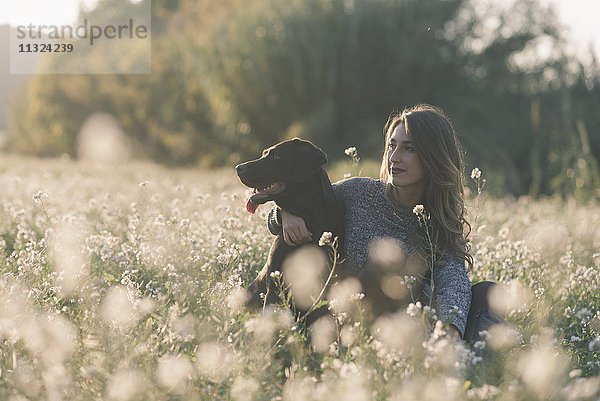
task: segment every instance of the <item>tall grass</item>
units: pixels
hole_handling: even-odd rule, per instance
[[[599,394],[600,307],[598,267],[600,263],[600,206],[596,203],[561,202],[557,200],[498,199],[470,197],[472,221],[477,214],[472,239],[475,264],[471,274],[473,281],[496,280],[512,294],[504,300],[509,312],[507,325],[493,328],[473,348],[447,337],[434,309],[420,304],[375,320],[367,314],[360,288],[352,280],[325,294],[333,313],[308,329],[285,308],[272,308],[263,313],[246,310],[244,288],[264,263],[272,238],[265,228],[266,206],[251,216],[243,208],[249,193],[236,179],[232,170],[208,172],[165,169],[135,162],[114,168],[79,164],[64,160],[41,161],[5,156],[0,165],[0,345],[0,399],[5,400],[254,400],[280,400],[533,399],[596,399]]]

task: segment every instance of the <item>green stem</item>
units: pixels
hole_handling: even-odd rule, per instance
[[[423,218],[427,239],[429,245],[430,255],[430,270],[431,280],[430,284],[431,292],[431,296],[429,300],[429,306],[431,307],[434,295],[435,286],[434,279],[434,274],[435,260],[434,249],[429,230],[428,220],[423,215]]]
[[[307,312],[298,319],[298,322],[300,322],[308,316],[313,311],[315,307],[319,302],[333,276],[337,262],[337,250],[336,243],[337,237],[331,246],[333,253],[333,261],[331,270],[328,277],[319,294]]]

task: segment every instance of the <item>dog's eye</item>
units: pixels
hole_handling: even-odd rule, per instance
[[[271,156],[274,160],[278,160],[280,157],[280,156],[276,154],[272,154]]]

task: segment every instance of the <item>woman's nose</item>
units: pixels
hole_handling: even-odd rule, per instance
[[[395,149],[393,149],[390,155],[390,160],[394,162],[398,162],[401,161],[401,155],[397,146]]]

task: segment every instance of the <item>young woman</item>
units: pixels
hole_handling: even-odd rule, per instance
[[[373,240],[393,238],[408,256],[417,252],[434,256],[433,282],[430,286],[437,304],[438,315],[442,321],[451,320],[450,335],[461,338],[464,333],[471,300],[471,284],[466,271],[473,264],[466,238],[470,230],[465,214],[462,179],[463,165],[459,143],[452,125],[440,109],[427,105],[419,105],[390,116],[385,131],[385,149],[382,160],[379,180],[359,177],[341,181],[333,185],[335,196],[344,208],[345,228],[344,246],[347,269],[357,274],[366,269],[370,246]],[[312,236],[322,233],[309,233],[302,219],[285,211],[274,208],[269,215],[269,230],[276,235],[282,228],[284,239],[289,245],[294,246],[310,241]],[[429,220],[429,240],[413,210],[416,205],[423,205]]]

